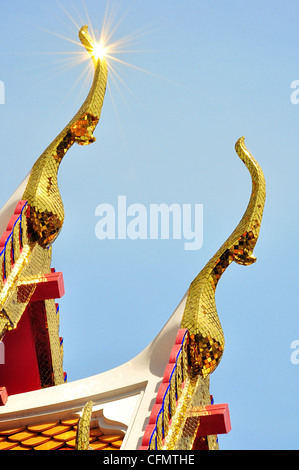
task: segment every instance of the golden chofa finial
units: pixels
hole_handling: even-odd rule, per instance
[[[237,141],[235,148],[238,155],[250,172],[252,180],[252,191],[248,206],[239,224],[227,240],[193,281],[190,286],[182,321],[182,328],[188,328],[190,336],[190,355],[191,369],[195,373],[199,373],[204,377],[208,376],[216,368],[220,361],[224,350],[224,336],[216,308],[215,299],[215,290],[221,276],[228,266],[234,261],[239,264],[249,265],[256,261],[253,251],[259,235],[266,194],[264,175],[259,165],[245,147],[244,136]]]
[[[27,186],[22,198],[28,202],[28,222],[31,242],[38,242],[40,246],[45,247],[52,243],[57,237],[62,227],[64,220],[64,210],[57,182],[57,175],[60,163],[68,150],[75,142],[81,145],[87,145],[95,141],[93,134],[95,128],[99,121],[106,89],[108,72],[107,64],[104,58],[94,54],[96,45],[89,36],[87,25],[80,29],[79,37],[83,45],[92,57],[95,68],[93,82],[87,98],[75,116],[38,159],[32,168]]]
[[[97,64],[98,60],[104,60],[106,52],[106,49],[102,41],[97,42],[92,39],[88,31],[88,26],[86,25],[80,29],[79,33],[79,37],[81,42],[84,46],[91,56],[93,60],[95,65]]]

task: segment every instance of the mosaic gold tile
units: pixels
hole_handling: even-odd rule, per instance
[[[187,328],[190,335],[190,357],[193,373],[200,373],[204,378],[213,372],[220,362],[224,349],[224,336],[220,321],[217,313],[215,301],[215,290],[221,276],[226,269],[233,261],[242,265],[251,265],[256,259],[253,255],[253,250],[258,238],[266,195],[264,175],[259,165],[246,148],[244,138],[237,140],[235,148],[238,155],[250,172],[252,180],[252,191],[249,203],[242,219],[232,234],[206,265],[190,285],[186,304],[181,325],[182,328]]]
[[[32,280],[44,273],[49,273],[51,268],[52,249],[51,245],[57,237],[63,225],[64,217],[64,209],[58,186],[57,177],[59,166],[66,153],[75,142],[80,145],[86,145],[95,141],[93,133],[100,119],[107,83],[108,69],[105,59],[96,59],[92,53],[93,44],[86,25],[78,32],[82,43],[90,54],[94,63],[94,76],[89,94],[77,113],[73,118],[41,155],[32,167],[24,193],[10,222],[8,229],[1,238],[0,253],[0,341],[9,330],[16,328],[34,293],[36,284]],[[37,320],[42,318],[48,329],[50,348],[46,355],[37,353],[41,378],[41,386],[45,387],[64,383],[65,377],[63,370],[63,349],[60,342],[59,333],[59,317],[56,313],[55,301],[51,299],[30,307],[32,311],[38,308],[39,312],[34,311],[31,316],[35,337],[37,350],[41,350],[46,343],[37,332],[45,329],[40,329]]]
[[[56,239],[61,230],[64,220],[64,209],[58,186],[57,177],[58,170],[61,162],[66,153],[72,146],[75,142],[81,145],[86,145],[95,141],[93,134],[95,128],[99,121],[106,89],[108,70],[105,59],[98,59],[94,61],[95,68],[93,84],[85,101],[78,112],[65,128],[47,148],[32,167],[29,180],[23,195],[23,199],[28,201],[28,215],[30,222],[30,227],[31,241],[37,241],[42,247],[46,247]],[[87,51],[91,53],[93,46],[92,40],[88,33],[88,28],[84,26],[79,33],[82,44],[86,47]]]

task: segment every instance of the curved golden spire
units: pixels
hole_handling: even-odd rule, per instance
[[[62,159],[71,146],[76,142],[81,145],[86,145],[95,141],[93,132],[100,118],[106,87],[108,71],[107,64],[104,58],[100,58],[93,52],[96,45],[88,34],[88,26],[83,26],[79,33],[80,40],[93,59],[94,67],[94,79],[88,96],[75,116],[38,159],[32,168],[27,186],[22,199],[27,200],[29,209],[29,219],[31,236],[30,241],[37,242],[44,247],[49,245],[56,239],[62,227],[64,219],[64,210],[57,183],[57,173]]]
[[[90,426],[90,422],[91,422],[93,402],[92,401],[88,401],[82,411],[82,415],[78,423],[76,438],[76,444],[75,449],[78,450],[88,450],[89,448]]]
[[[253,251],[258,238],[262,218],[266,192],[264,175],[259,165],[245,147],[244,136],[236,142],[235,150],[250,172],[252,180],[252,191],[248,206],[239,224],[230,236],[193,281],[190,286],[182,321],[182,328],[187,328],[190,334],[191,362],[194,373],[199,373],[204,377],[210,374],[218,365],[222,356],[224,348],[224,336],[217,312],[215,301],[215,292],[218,281],[225,270],[233,261],[242,265],[249,265],[256,261]]]

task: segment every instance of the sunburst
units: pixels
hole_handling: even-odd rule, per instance
[[[82,16],[74,6],[72,12],[68,11],[60,1],[56,0],[57,3],[76,29],[75,35],[84,24],[88,23],[89,32],[95,46],[93,52],[96,57],[100,58],[105,58],[109,71],[109,77],[120,94],[120,84],[137,99],[132,90],[130,89],[119,71],[118,67],[127,67],[148,74],[157,78],[163,79],[163,78],[125,59],[125,55],[136,53],[145,52],[138,47],[142,38],[151,33],[146,26],[117,39],[119,28],[129,14],[130,6],[124,13],[120,14],[120,10],[121,2],[112,1],[114,2],[107,1],[101,25],[91,20],[91,15],[88,11],[84,0],[82,0],[82,4],[84,15]],[[82,45],[78,40],[74,39],[76,36],[69,37],[65,35],[41,28],[45,31],[78,46],[77,51],[61,52],[56,54],[69,55],[69,57],[64,57],[59,61],[61,68],[68,68],[86,62],[86,67],[80,76],[80,80],[82,80],[82,76],[87,75],[87,79],[91,77],[93,71],[89,55],[85,50],[82,50]],[[108,89],[111,96],[111,87],[108,79]]]

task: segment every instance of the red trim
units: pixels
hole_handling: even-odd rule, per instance
[[[42,275],[41,279],[38,279],[35,284],[35,290],[26,309],[23,314],[16,328],[6,333],[2,341],[5,348],[5,363],[0,365],[0,384],[5,384],[5,387],[0,387],[0,405],[5,405],[7,399],[6,394],[12,395],[34,390],[41,388],[41,383],[45,386],[40,373],[40,366],[41,358],[39,353],[40,349],[44,347],[42,359],[46,361],[45,356],[47,355],[47,365],[50,369],[52,365],[52,361],[51,352],[48,346],[49,338],[47,323],[47,319],[44,315],[44,300],[60,298],[65,294],[63,276],[61,272],[56,273],[52,267],[51,273]],[[20,200],[17,204],[13,214],[8,223],[7,228],[0,238],[0,253],[6,249],[1,262],[0,271],[0,275],[4,281],[6,276],[5,269],[5,256],[11,256],[12,263],[14,262],[13,255],[14,251],[12,246],[8,245],[12,236],[19,237],[19,247],[22,251],[22,225],[17,232],[14,228],[17,221],[22,219],[22,215],[26,216],[24,209],[27,204],[27,200]],[[39,336],[38,336],[30,317],[32,310],[39,318],[40,323],[38,327]],[[40,346],[41,341],[45,341],[44,345]],[[17,288],[22,289],[22,285]]]
[[[209,405],[205,406],[199,414],[200,424],[197,433],[197,437],[200,437],[210,435],[226,434],[230,432],[231,428],[231,424],[228,403],[224,404],[219,404]]]
[[[11,217],[7,226],[7,231],[12,231],[14,225],[18,219],[19,218],[19,214],[16,214]]]
[[[24,207],[27,203],[27,200],[20,200],[17,204],[15,210],[14,209],[14,214],[19,214],[17,215],[21,214]]]
[[[7,387],[0,387],[0,406],[4,406],[7,402],[8,398],[8,394],[6,388]]]
[[[167,364],[164,372],[163,379],[158,391],[155,404],[153,406],[149,419],[149,423],[146,427],[142,441],[142,444],[139,448],[139,450],[148,450],[153,432],[155,431],[158,417],[159,413],[163,410],[163,401],[168,388],[170,385],[171,376],[176,365],[177,359],[180,352],[182,348],[182,344],[188,331],[187,329],[180,329],[177,334],[175,344],[172,349],[170,355],[168,364]]]
[[[0,383],[4,384],[9,395],[40,389],[40,379],[39,370],[35,348],[34,338],[31,326],[28,309],[26,309],[21,318],[16,329],[10,331],[4,336],[3,341],[5,348],[5,364],[0,365]]]
[[[2,235],[0,239],[0,249],[3,249],[5,245],[5,244],[7,241],[12,232],[11,230],[6,230],[8,231],[5,231]]]
[[[188,412],[187,420],[196,417],[200,424],[195,438],[193,450],[208,450],[208,442],[205,436],[227,433],[231,430],[231,425],[228,404],[219,404],[217,405],[211,404],[204,406],[191,408]],[[145,429],[144,435],[139,450],[148,450],[156,428],[159,415],[164,410],[164,400],[169,388],[173,373],[177,364],[178,358],[188,331],[187,329],[180,329],[177,334],[175,344],[171,351],[168,364],[166,365],[161,385],[159,387],[155,403],[152,408],[148,424]],[[213,402],[213,397],[210,396],[212,404]],[[181,386],[184,387],[184,381]],[[170,419],[169,425],[172,424]]]
[[[41,281],[37,282],[35,290],[31,298],[31,302],[39,301],[49,299],[53,299],[60,298],[64,295],[65,291],[64,287],[63,274],[62,272],[51,272],[51,273],[43,275]]]

